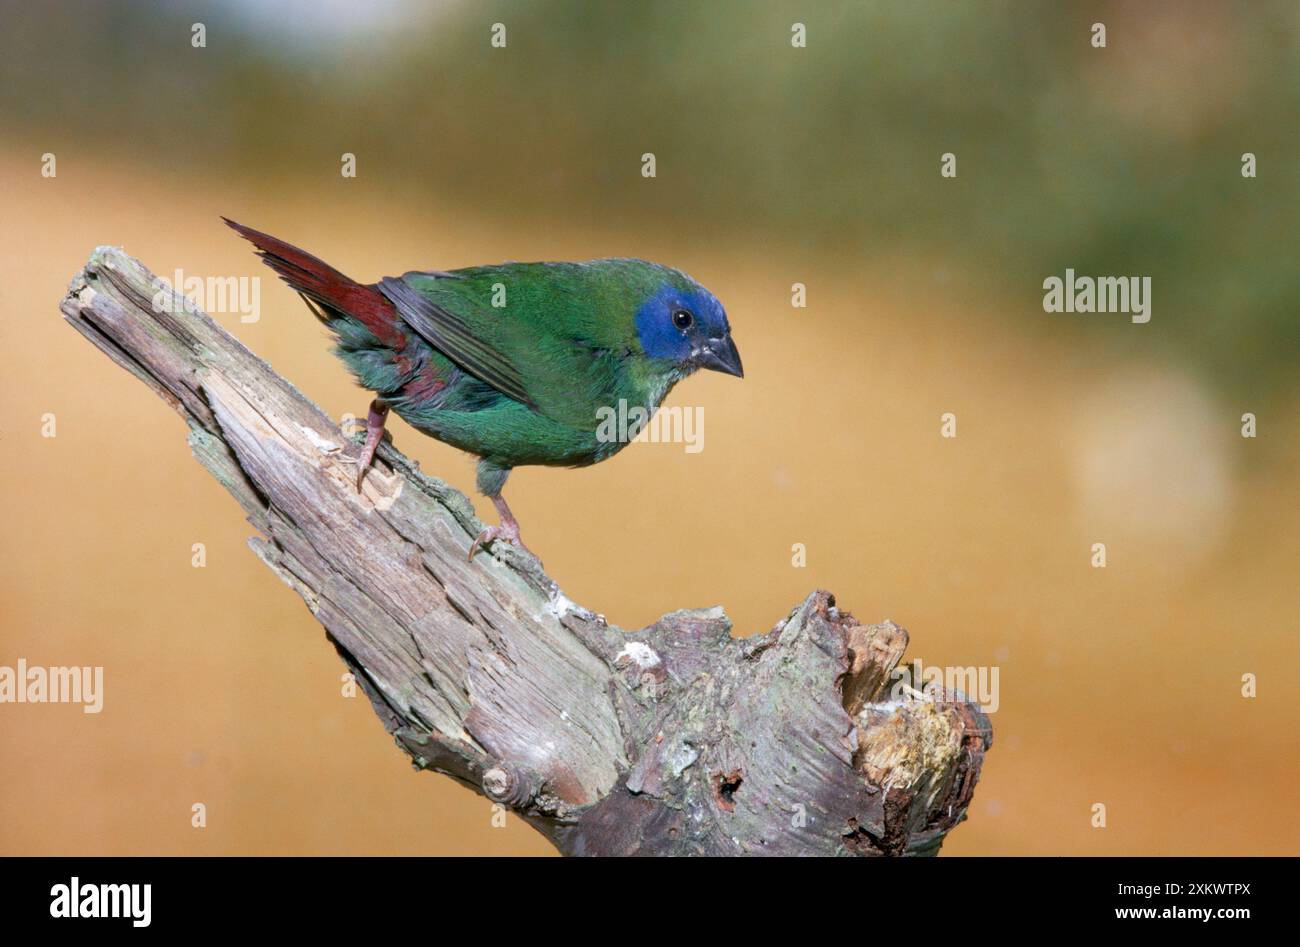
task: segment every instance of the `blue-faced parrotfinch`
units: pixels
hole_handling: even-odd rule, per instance
[[[519,526],[501,492],[512,468],[525,465],[586,466],[603,460],[620,450],[629,438],[602,437],[602,418],[621,403],[653,413],[676,383],[701,368],[743,377],[742,365],[723,306],[713,294],[679,270],[637,259],[603,259],[586,262],[508,263],[448,271],[412,271],[371,284],[357,283],[314,256],[276,238],[227,220],[337,337],[336,351],[362,387],[374,391],[357,478],[358,488],[383,434],[389,409],[420,431],[479,457],[476,485],[497,507],[501,523],[484,530],[470,547],[470,558],[481,545],[498,539],[519,544]]]

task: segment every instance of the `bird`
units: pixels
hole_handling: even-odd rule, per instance
[[[478,550],[500,540],[523,549],[519,524],[501,492],[513,468],[531,465],[584,467],[610,458],[638,433],[637,425],[626,426],[626,436],[611,437],[602,420],[620,406],[645,409],[634,416],[648,420],[676,384],[701,368],[743,378],[744,372],[725,309],[717,297],[681,270],[639,259],[613,258],[576,262],[510,262],[448,270],[410,271],[369,284],[357,283],[307,251],[222,216],[223,221],[253,245],[258,255],[304,302],[335,337],[334,350],[362,388],[373,392],[355,482],[358,491],[384,433],[390,410],[419,431],[478,457],[476,487],[495,504],[500,523],[483,529],[468,548],[470,562]]]

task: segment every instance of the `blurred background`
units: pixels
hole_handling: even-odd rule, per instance
[[[1294,854],[1300,850],[1297,705],[1300,617],[1300,268],[1295,264],[1300,187],[1300,6],[1283,3],[291,2],[0,4],[0,484],[7,499],[0,559],[0,665],[104,665],[105,705],[97,716],[74,705],[0,705],[0,854],[544,854],[550,848],[517,818],[494,828],[489,803],[441,777],[414,773],[361,699],[340,696],[341,665],[305,606],[253,557],[237,505],[191,461],[177,415],[63,324],[56,306],[95,244],[120,244],[161,275],[261,277],[261,320],[215,317],[335,417],[367,408],[311,315],[218,220],[224,214],[303,246],[358,279],[513,259],[651,258],[689,271],[726,303],[747,370],[744,382],[709,374],[676,388],[668,404],[705,407],[705,450],[641,443],[593,469],[517,471],[509,495],[526,537],[569,596],[631,630],[676,607],[724,604],[740,635],[766,630],[816,586],[867,622],[891,618],[911,630],[910,657],[932,664],[999,668],[995,740],[967,822],[949,836],[946,854]],[[1043,279],[1076,273],[1152,277],[1152,319],[1043,312]],[[431,472],[472,491],[473,460],[392,421],[395,442]],[[957,178],[940,177],[941,154],[956,155]],[[1258,697],[1242,698],[1242,675],[1258,675]],[[1240,436],[1245,412],[1257,415],[1258,438]],[[807,308],[791,306],[791,284],[806,284]],[[939,436],[945,412],[957,416],[957,438]],[[791,46],[793,23],[806,24],[807,48]],[[1244,152],[1257,156],[1258,177],[1241,176]],[[1107,544],[1107,568],[1092,568],[1095,542]],[[190,827],[196,802],[207,806],[207,828]],[[493,23],[506,25],[506,48],[491,47]],[[342,154],[356,155],[356,177],[340,175]],[[1090,45],[1095,22],[1106,24],[1106,48]],[[1106,805],[1107,827],[1092,827],[1093,804]],[[641,176],[644,153],[656,155],[656,178]],[[793,544],[806,544],[806,568],[792,566]]]

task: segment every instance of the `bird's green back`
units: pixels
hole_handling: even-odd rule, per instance
[[[641,260],[613,259],[578,263],[511,263],[467,268],[444,274],[409,272],[401,280],[458,321],[481,348],[475,348],[476,358],[498,357],[503,373],[508,368],[539,412],[556,421],[585,430],[595,429],[599,407],[616,405],[621,398],[633,405],[657,402],[675,379],[672,368],[647,359],[638,341],[635,320],[638,305],[667,280],[689,286],[689,280],[677,271]]]

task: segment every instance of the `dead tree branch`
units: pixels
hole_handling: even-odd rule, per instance
[[[322,411],[194,306],[119,249],[100,247],[73,281],[60,309],[78,331],[177,410],[189,426],[192,454],[241,504],[258,535],[249,542],[262,561],[302,597],[367,693],[377,716],[418,767],[444,773],[511,808],[567,854],[932,854],[966,812],[991,735],[988,719],[961,694],[925,696],[904,687],[890,694],[908,634],[893,624],[861,625],[825,592],[813,592],[766,634],[734,639],[722,608],[673,612],[641,631],[626,633],[567,599],[531,557],[505,546],[466,561],[466,549],[481,527],[468,500],[384,443],[359,495],[354,488],[353,443]]]

